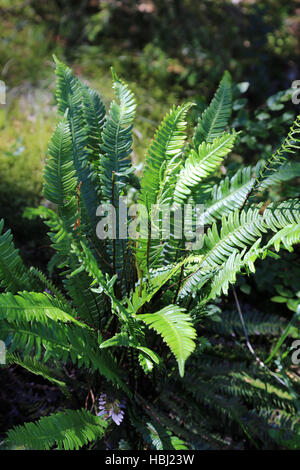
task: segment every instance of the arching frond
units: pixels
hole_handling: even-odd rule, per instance
[[[61,411],[55,414],[42,418],[38,421],[33,423],[27,423],[23,426],[18,426],[9,431],[7,435],[7,444],[12,445],[25,447],[25,449],[40,450],[44,449],[48,450],[54,447],[60,450],[77,450],[87,444],[103,436],[107,424],[102,418],[98,417],[83,409],[79,410],[71,410]]]
[[[247,267],[250,271],[255,272],[254,264],[256,260],[261,254],[261,250],[259,249],[260,239],[258,239],[252,246],[249,251],[240,253],[236,251],[233,252],[224,263],[220,269],[215,272],[210,284],[208,291],[206,295],[206,300],[213,299],[223,293],[227,295],[230,284],[234,284],[236,282],[237,274],[242,271],[242,268]]]
[[[16,249],[13,242],[13,238],[10,229],[3,233],[4,225],[4,221],[2,218],[0,221],[0,287],[14,293],[20,290],[26,289],[30,290],[33,286],[31,281],[29,272],[25,266],[19,254],[19,250]]]
[[[264,222],[264,218],[259,213],[259,209],[251,208],[246,211],[230,213],[228,217],[223,217],[220,233],[218,232],[216,224],[213,224],[212,228],[209,228],[207,233],[204,237],[204,245],[201,251],[203,256],[202,266],[207,266],[214,267],[220,265],[227,260],[234,249],[243,249],[247,246],[252,244],[263,235],[262,234],[267,232]]]
[[[218,137],[226,130],[231,113],[232,107],[232,101],[231,78],[230,74],[226,70],[212,101],[209,106],[204,112],[199,120],[194,132],[193,143],[195,148],[198,148],[202,142],[212,143],[215,138]]]
[[[291,224],[300,223],[300,201],[296,199],[288,199],[280,203],[271,203],[265,210],[263,215],[266,226],[271,229],[275,232],[279,229],[283,228]]]
[[[6,359],[8,364],[15,364],[24,368],[30,372],[36,375],[42,376],[42,377],[61,389],[61,390],[69,399],[71,395],[66,385],[66,383],[62,379],[62,374],[55,370],[50,369],[49,367],[33,358],[29,356],[26,356],[23,358],[16,354],[7,354]]]
[[[94,237],[96,225],[96,209],[98,205],[97,196],[97,191],[92,168],[89,161],[88,142],[88,136],[86,123],[83,112],[82,95],[82,84],[73,74],[70,68],[55,58],[57,79],[57,88],[56,92],[58,104],[58,109],[60,114],[65,115],[66,111],[72,139],[72,156],[77,179],[78,195],[80,199],[80,211],[77,215],[86,231],[97,241],[96,237]]]
[[[266,248],[273,246],[277,252],[280,250],[281,244],[289,251],[292,251],[292,246],[300,243],[300,223],[296,224],[290,224],[285,227],[277,232],[271,239],[267,244]]]
[[[77,322],[68,324],[63,321],[59,322],[55,320],[43,318],[40,312],[39,320],[34,320],[32,315],[28,314],[25,307],[27,318],[21,312],[16,321],[6,314],[7,310],[3,309],[2,315],[0,333],[0,338],[6,340],[9,334],[10,340],[9,347],[10,353],[17,352],[25,356],[34,355],[37,360],[41,360],[46,363],[49,359],[53,359],[57,361],[64,361],[71,360],[74,365],[97,371],[109,381],[123,389],[126,393],[131,395],[124,380],[124,372],[118,368],[116,361],[107,351],[99,352],[99,346],[97,337],[91,329]],[[5,319],[3,319],[3,313],[4,311]]]
[[[194,188],[196,188],[198,184],[212,174],[221,164],[223,160],[232,149],[235,141],[235,133],[231,134],[224,133],[223,135],[216,137],[212,143],[203,142],[199,147],[197,151],[192,149],[190,151],[185,162],[185,165],[179,174],[175,190],[174,199],[175,203],[183,204]]]
[[[299,114],[291,127],[287,136],[279,148],[275,150],[275,151],[261,168],[259,173],[256,178],[255,183],[250,190],[246,196],[244,204],[246,204],[247,200],[261,187],[264,185],[264,181],[272,176],[274,172],[279,169],[281,165],[285,163],[289,155],[293,154],[300,149],[300,116]]]
[[[195,270],[183,284],[180,293],[184,295],[192,290],[198,283],[203,276],[203,271],[209,271],[211,276],[218,267],[223,265],[230,256],[234,250],[241,251],[261,238],[262,234],[267,232],[267,228],[264,223],[264,219],[259,213],[258,209],[250,208],[246,211],[239,212],[239,210],[230,213],[228,217],[223,216],[221,229],[219,234],[216,223],[209,229],[204,237],[204,242],[199,263]],[[251,258],[248,261],[251,267]]]

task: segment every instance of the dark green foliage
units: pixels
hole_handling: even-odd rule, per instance
[[[294,448],[299,446],[299,380],[288,368],[285,341],[294,336],[299,320],[297,309],[290,324],[272,315],[246,311],[244,317],[235,291],[236,307],[229,304],[223,312],[219,309],[222,294],[230,298],[229,287],[237,282],[238,276],[253,273],[258,260],[265,262],[268,255],[277,258],[281,247],[292,251],[300,236],[300,202],[292,198],[270,203],[262,191],[273,184],[297,176],[297,167],[287,162],[291,152],[299,151],[298,117],[283,145],[263,164],[244,168],[221,179],[218,170],[233,148],[237,134],[228,130],[231,107],[231,81],[229,73],[225,74],[209,108],[203,113],[190,142],[186,144],[186,119],[191,103],[172,108],[157,131],[148,151],[140,188],[135,198],[149,210],[151,222],[156,216],[152,203],[182,208],[186,202],[204,203],[205,231],[202,244],[190,252],[187,238],[177,240],[171,223],[171,239],[144,237],[139,226],[137,238],[130,231],[123,240],[118,238],[120,226],[117,218],[116,225],[117,239],[97,238],[97,206],[102,203],[111,203],[117,214],[119,196],[128,197],[134,169],[130,160],[135,101],[132,91],[112,72],[117,99],[106,113],[99,96],[80,82],[63,63],[55,58],[57,70],[57,95],[60,120],[50,142],[44,173],[44,196],[55,205],[54,209],[45,206],[27,211],[27,217],[39,216],[45,220],[55,254],[49,264],[50,278],[55,268],[63,279],[59,286],[44,273],[35,268],[27,269],[14,246],[9,231],[0,234],[0,339],[7,343],[8,362],[19,365],[56,385],[68,399],[75,394],[76,402],[62,411],[10,430],[5,439],[6,445],[37,449],[76,449],[83,446],[103,448],[110,438],[112,448],[189,449],[218,448]],[[122,418],[125,396],[126,400],[125,418],[118,431],[113,423]],[[274,430],[272,416],[278,410],[280,425]],[[257,341],[255,352],[248,338]],[[96,416],[105,406],[103,417]],[[72,367],[72,381],[67,368]]]

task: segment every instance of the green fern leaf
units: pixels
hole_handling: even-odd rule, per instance
[[[42,377],[60,388],[63,393],[69,398],[71,397],[70,393],[67,387],[65,382],[61,378],[61,374],[56,371],[52,370],[44,364],[40,363],[34,358],[26,356],[22,359],[16,354],[7,354],[6,360],[8,364],[15,364],[20,366],[24,368],[30,372],[36,375],[42,376]]]
[[[113,84],[119,103],[112,101],[102,135],[103,143],[101,147],[103,153],[102,160],[102,164],[104,171],[102,179],[102,187],[105,198],[109,201],[116,207],[118,206],[118,199],[125,184],[128,171],[131,167],[130,157],[132,141],[132,127],[135,116],[136,104],[134,96],[125,83],[118,79],[115,73],[113,72],[114,83]]]
[[[246,196],[251,187],[254,183],[253,171],[252,167],[246,167],[237,171],[232,178],[227,177],[218,184],[213,186],[210,196],[207,200],[203,201],[203,195],[200,187],[199,196],[196,191],[193,194],[193,198],[196,204],[206,204],[203,212],[199,218],[199,225],[210,225],[215,221],[222,218],[225,215],[242,207]]]
[[[266,246],[266,248],[273,246],[277,252],[279,251],[282,243],[285,248],[289,251],[292,251],[292,246],[300,243],[300,223],[296,224],[291,224],[278,231],[271,239]]]
[[[113,77],[114,81],[113,85],[119,103],[114,100],[111,104],[107,119],[103,129],[102,136],[103,142],[101,146],[102,153],[101,164],[103,171],[101,175],[101,188],[105,201],[109,202],[115,208],[117,220],[119,217],[119,199],[123,192],[127,182],[129,173],[132,172],[132,167],[130,157],[132,150],[132,129],[135,116],[136,104],[134,96],[125,83],[118,79],[113,70]],[[107,242],[111,263],[113,266],[113,274],[117,273],[121,274],[128,247],[127,240],[122,239],[119,235],[119,227],[117,223],[115,227],[115,239]]]
[[[19,250],[16,249],[13,242],[13,238],[10,230],[3,233],[4,221],[2,218],[0,221],[0,287],[5,288],[6,290],[14,293],[20,290],[33,288],[33,283],[31,279],[29,271],[26,268],[19,254]]]
[[[6,320],[10,322],[35,321],[46,321],[49,319],[56,321],[61,321],[65,323],[70,322],[85,328],[85,325],[74,318],[73,313],[68,304],[63,304],[59,301],[48,294],[44,293],[27,292],[23,292],[16,295],[10,293],[0,294],[0,320]]]
[[[90,164],[89,159],[87,126],[84,118],[82,98],[82,83],[73,75],[72,70],[55,58],[57,79],[57,97],[59,113],[63,115],[67,112],[67,118],[70,129],[72,141],[72,154],[74,166],[76,174],[78,188],[80,188],[80,212],[77,216],[81,218],[82,227],[90,234],[97,246],[98,240],[94,235],[96,228],[96,210],[98,205],[97,190],[93,175],[93,169]]]
[[[166,116],[158,129],[150,146],[147,152],[144,171],[141,183],[141,189],[139,202],[147,207],[148,212],[151,213],[151,206],[157,203],[158,201],[163,202],[165,198],[162,198],[162,193],[170,174],[170,169],[175,161],[177,162],[182,154],[186,136],[185,130],[186,126],[185,118],[187,111],[191,105],[187,104],[172,109]],[[159,195],[161,190],[161,198]]]
[[[228,217],[223,216],[220,234],[218,231],[216,223],[209,229],[204,237],[204,242],[198,265],[184,282],[180,291],[180,295],[185,295],[193,290],[197,285],[203,276],[203,272],[209,272],[208,277],[214,276],[214,270],[216,270],[226,262],[234,250],[241,251],[261,238],[262,234],[267,232],[267,228],[264,222],[264,218],[259,213],[259,209],[250,208],[246,211],[239,212],[239,210],[230,213]],[[252,268],[251,261],[251,257],[248,261],[249,268]]]
[[[289,199],[279,203],[271,203],[265,210],[263,215],[266,226],[271,229],[275,232],[279,229],[291,224],[300,223],[300,201],[296,199]]]
[[[139,203],[146,207],[152,223],[159,227],[162,223],[162,215],[161,208],[164,206],[171,207],[173,203],[175,185],[178,174],[183,163],[183,152],[186,135],[186,115],[192,104],[188,103],[177,108],[173,108],[165,118],[157,131],[148,151],[146,157],[145,168],[141,183],[141,190],[139,199]],[[146,272],[151,268],[157,267],[163,260],[162,251],[167,248],[168,243],[166,240],[162,242],[161,237],[158,239],[151,237],[149,231],[148,238],[144,238],[142,234],[139,238],[136,253],[137,261],[142,272]],[[150,230],[150,220],[148,220]]]

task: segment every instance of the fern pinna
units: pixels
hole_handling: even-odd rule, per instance
[[[137,237],[119,225],[119,197],[127,197],[135,168],[131,165],[132,136],[136,107],[134,95],[113,70],[113,87],[117,96],[107,112],[98,93],[79,80],[66,65],[55,58],[59,121],[49,144],[44,173],[44,195],[50,204],[26,211],[26,217],[42,217],[49,228],[51,246],[55,253],[48,266],[48,274],[25,266],[8,230],[4,231],[4,221],[0,221],[0,338],[7,344],[7,362],[21,366],[57,386],[63,393],[66,409],[10,430],[4,438],[6,447],[76,449],[82,447],[105,448],[109,439],[112,448],[167,449],[237,448],[241,439],[246,447],[298,447],[300,442],[298,404],[299,380],[274,371],[274,362],[266,366],[263,361],[273,343],[279,339],[278,351],[284,342],[280,338],[295,334],[295,323],[291,326],[271,315],[247,312],[242,324],[236,310],[220,312],[220,297],[243,275],[254,273],[256,262],[270,256],[277,257],[281,248],[292,251],[300,236],[300,204],[296,198],[271,203],[263,198],[268,187],[299,176],[299,164],[287,158],[300,148],[298,117],[283,144],[268,160],[221,177],[220,167],[234,147],[237,133],[229,124],[232,109],[231,76],[226,71],[210,105],[199,118],[190,142],[187,136],[187,117],[193,102],[172,108],[160,125],[146,154],[144,171],[133,200],[146,208],[151,222],[162,223],[162,217],[155,207],[166,205],[174,210],[183,209],[186,204],[203,204],[200,219],[205,228],[200,247],[190,252],[187,240],[175,236],[175,223],[170,224],[170,237],[153,238],[150,230],[144,238],[137,223]],[[98,237],[99,204],[111,205],[117,214],[115,226],[106,223],[107,233],[115,233],[115,237]],[[237,339],[258,334],[265,337],[265,346],[258,361]],[[211,340],[222,334],[223,348],[213,348]],[[61,282],[57,285],[50,279],[54,271],[61,274]],[[79,372],[72,379],[64,372],[71,366]],[[137,215],[127,215],[126,222],[135,223]],[[229,429],[234,437],[231,442],[226,441]],[[278,366],[279,352],[272,356]],[[115,429],[121,423],[119,434]]]

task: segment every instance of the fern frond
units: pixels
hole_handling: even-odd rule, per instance
[[[286,327],[286,322],[282,320],[276,315],[262,313],[260,312],[252,311],[243,313],[244,320],[247,330],[248,336],[254,336],[258,335],[262,336],[280,336]],[[215,322],[211,321],[208,326],[208,330],[226,336],[230,336],[234,335],[243,336],[244,332],[241,323],[240,318],[237,311],[224,311],[222,318],[222,322]]]
[[[143,314],[137,315],[137,318],[143,321],[151,328],[161,335],[163,339],[167,344],[173,353],[177,361],[180,375],[183,377],[184,373],[184,365],[186,360],[193,351],[195,347],[195,342],[193,341],[196,336],[196,332],[192,325],[190,316],[185,311],[185,310],[175,305],[170,305],[155,313],[149,314]]]
[[[298,115],[291,127],[287,136],[282,144],[279,149],[276,150],[267,162],[264,168],[263,167],[260,174],[260,178],[264,178],[267,172],[273,170],[277,168],[278,164],[282,164],[287,158],[288,154],[293,154],[300,149],[300,115]]]
[[[221,164],[223,160],[232,149],[233,147],[236,135],[235,133],[231,134],[224,133],[223,135],[216,137],[212,143],[203,142],[199,147],[198,150],[191,149],[185,162],[185,166],[180,172],[175,189],[174,198],[175,203],[182,204],[191,194],[193,189],[202,181],[212,174]]]
[[[116,334],[116,335],[100,344],[100,349],[103,349],[113,347],[131,347],[136,349],[140,351],[150,358],[154,362],[157,364],[160,362],[159,356],[155,352],[148,348],[138,343],[141,342],[140,337],[138,340],[129,336],[126,332],[122,332]]]
[[[263,421],[258,415],[250,414],[250,413],[244,403],[242,403],[239,397],[226,397],[226,395],[221,395],[212,382],[205,382],[202,378],[195,375],[190,375],[184,380],[182,395],[187,397],[192,397],[194,406],[192,405],[194,409],[198,407],[204,411],[212,420],[215,419],[215,423],[220,425],[220,419],[225,423],[235,423],[240,428],[242,432],[246,434],[253,444],[255,444],[255,437],[261,437],[262,431]]]
[[[83,115],[88,128],[88,139],[87,144],[89,152],[89,161],[93,164],[97,174],[97,176],[100,176],[99,169],[101,173],[100,162],[100,158],[102,138],[102,133],[106,119],[106,114],[105,107],[98,93],[94,90],[84,85],[81,88],[83,111]]]
[[[94,238],[96,245],[99,241],[94,236],[96,228],[96,209],[98,205],[97,196],[97,191],[93,175],[93,170],[89,162],[88,141],[87,128],[83,113],[82,94],[82,84],[73,74],[71,69],[55,58],[57,79],[57,97],[59,113],[63,115],[67,112],[67,118],[70,129],[72,141],[72,153],[78,188],[80,186],[80,212],[77,216],[81,218],[82,227]]]
[[[72,139],[68,121],[66,115],[57,126],[51,139],[48,150],[48,157],[46,161],[44,172],[44,196],[53,203],[58,205],[60,212],[69,199],[75,196],[76,182],[72,153]]]
[[[24,217],[31,219],[38,217],[41,217],[46,225],[50,228],[48,235],[52,243],[50,246],[56,251],[58,256],[55,261],[56,266],[64,267],[69,265],[71,248],[72,239],[76,236],[76,232],[73,231],[73,227],[69,226],[67,221],[73,216],[73,208],[69,204],[64,207],[64,217],[60,217],[54,210],[44,206],[40,206],[37,208],[27,208],[24,213]]]
[[[162,212],[163,207],[171,208],[174,198],[174,189],[176,185],[176,180],[183,163],[183,152],[186,135],[186,115],[192,104],[188,103],[177,108],[173,108],[167,115],[158,129],[147,153],[144,173],[142,178],[139,202],[147,208],[149,220],[148,219],[149,227],[148,239],[143,237],[142,233],[139,239],[136,253],[137,261],[142,272],[147,272],[150,267],[154,268],[160,263],[164,257],[162,253],[168,244],[167,240],[162,241],[161,237],[156,239],[151,237],[150,230],[154,225],[158,228],[161,226],[163,217]]]
[[[109,202],[115,208],[117,220],[119,217],[119,199],[123,192],[128,178],[129,173],[133,171],[130,156],[132,149],[132,131],[136,108],[136,104],[134,96],[125,83],[118,79],[118,78],[113,70],[113,84],[118,102],[114,100],[111,104],[109,112],[103,129],[101,149],[102,153],[101,164],[103,171],[101,175],[101,188],[105,201]],[[117,273],[121,273],[123,266],[128,243],[119,236],[119,224],[114,227],[115,233],[115,238],[113,241],[109,240],[107,244],[113,270],[113,274]]]
[[[38,360],[42,359],[45,364],[51,358],[57,361],[61,361],[65,362],[69,359],[79,367],[83,367],[94,371],[96,370],[108,380],[122,388],[130,396],[130,392],[124,380],[124,372],[118,368],[116,361],[107,351],[99,352],[99,346],[97,337],[91,329],[81,324],[58,322],[49,318],[46,320],[40,316],[40,321],[34,320],[32,315],[27,314],[28,320],[21,313],[15,322],[8,316],[1,320],[0,338],[6,340],[9,336],[9,349],[10,353],[16,351],[25,356],[34,355]]]
[[[104,292],[108,297],[111,300],[113,312],[117,314],[120,320],[128,324],[129,318],[129,313],[122,303],[117,299],[113,290],[113,287],[117,277],[115,274],[110,280],[108,275],[104,276],[103,272],[99,269],[96,258],[82,240],[79,246],[73,239],[72,246],[72,250],[76,255],[81,266],[79,269],[80,271],[84,269],[90,277],[94,280],[93,285],[98,288],[100,293]]]
[[[293,199],[288,199],[280,203],[271,203],[265,210],[263,215],[266,226],[275,232],[275,234],[265,247],[266,249],[273,245],[276,251],[279,251],[281,244],[289,251],[293,251],[292,246],[300,242],[300,204],[299,200]]]
[[[8,364],[15,364],[24,368],[30,372],[36,375],[42,376],[46,380],[47,380],[61,389],[61,390],[69,399],[71,395],[65,383],[61,378],[61,374],[59,374],[55,371],[46,366],[46,365],[39,362],[34,358],[27,356],[23,358],[16,354],[7,354],[6,359]]]
[[[264,212],[263,216],[265,225],[269,228],[275,232],[291,224],[300,224],[300,201],[296,199],[288,199],[280,203],[272,203],[268,205]]]
[[[223,217],[220,233],[218,232],[216,224],[213,224],[212,228],[209,228],[207,233],[204,238],[204,244],[201,253],[203,255],[202,266],[207,266],[214,267],[220,265],[227,260],[234,249],[242,248],[243,249],[247,246],[254,243],[264,233],[268,231],[264,223],[264,219],[259,213],[259,209],[251,208],[246,211],[241,212],[237,211],[230,213],[228,217]]]
[[[18,426],[14,428],[7,433],[7,443],[11,445],[23,446],[27,449],[38,450],[49,450],[55,446],[58,450],[76,450],[93,441],[102,437],[108,424],[102,418],[98,417],[83,409],[80,410],[70,410],[62,411],[40,419],[39,421],[32,423],[27,423],[23,426]]]
[[[215,274],[210,285],[209,290],[209,294],[207,294],[207,300],[213,299],[223,293],[226,295],[228,294],[229,285],[235,283],[237,274],[241,272],[243,268],[248,268],[248,271],[255,272],[254,264],[257,258],[262,257],[262,250],[260,247],[261,239],[258,239],[245,254],[243,249],[243,253],[233,252],[222,266]]]
[[[87,143],[88,159],[91,165],[92,171],[90,175],[92,182],[95,186],[98,198],[99,201],[103,200],[103,195],[101,185],[101,179],[103,172],[101,161],[101,154],[102,134],[106,119],[106,112],[105,107],[98,93],[94,90],[82,84],[81,90],[83,111],[83,115],[87,128]]]
[[[296,224],[291,224],[278,231],[271,239],[266,246],[266,248],[273,246],[277,252],[279,251],[282,243],[285,248],[289,251],[293,251],[292,250],[293,245],[300,243],[300,223]]]
[[[185,130],[186,126],[185,117],[190,104],[177,107],[173,107],[169,113],[165,117],[155,134],[154,138],[147,152],[144,171],[141,183],[141,191],[139,199],[140,203],[147,207],[149,213],[151,210],[151,206],[156,204],[158,200],[162,201],[164,199],[158,195],[162,192],[170,175],[170,170],[175,162],[177,166],[180,156],[182,155],[184,143],[186,138]]]
[[[199,225],[211,225],[215,220],[220,219],[225,215],[243,206],[246,197],[249,192],[255,183],[255,179],[261,166],[260,162],[254,167],[247,167],[240,169],[230,178],[228,176],[219,183],[214,185],[209,195],[203,192],[202,186],[193,191],[193,199],[196,204],[205,204],[203,213],[199,217]],[[300,164],[295,162],[288,162],[279,167],[277,171],[264,180],[258,188],[258,192],[264,190],[271,186],[296,178],[300,176]]]
[[[269,178],[273,173],[274,171],[278,170],[281,165],[287,161],[289,154],[293,154],[300,149],[300,114],[296,119],[291,127],[287,136],[284,141],[279,148],[275,150],[275,151],[260,170],[259,175],[257,175],[255,182],[245,198],[244,205],[254,192],[260,188],[258,187],[263,187],[264,180]]]
[[[285,163],[264,179],[263,179],[261,183],[258,187],[258,192],[269,187],[277,185],[282,182],[291,180],[300,177],[300,162],[289,161]]]
[[[113,73],[114,80],[113,84],[119,104],[115,101],[112,102],[110,108],[102,134],[103,143],[101,147],[103,153],[101,161],[104,172],[102,179],[102,188],[105,198],[109,201],[116,207],[118,206],[118,199],[125,184],[128,171],[131,167],[130,157],[132,141],[132,128],[135,116],[136,104],[134,96],[125,83],[118,79],[115,73]]]
[[[13,242],[13,238],[10,229],[3,233],[4,221],[2,218],[0,221],[0,287],[14,293],[20,290],[26,289],[30,290],[33,286],[29,272],[25,266],[19,254],[19,250],[16,249]]]
[[[0,320],[6,320],[10,322],[35,321],[46,321],[50,319],[54,321],[60,321],[66,323],[70,322],[78,325],[85,328],[85,325],[77,320],[76,319],[73,312],[70,308],[69,304],[63,304],[58,300],[46,293],[26,292],[22,292],[16,295],[9,292],[8,293],[0,294]]]
[[[225,263],[235,249],[240,251],[261,238],[262,234],[267,232],[267,228],[264,222],[264,218],[259,213],[259,209],[250,208],[246,211],[239,212],[239,210],[230,213],[228,217],[223,216],[220,234],[218,231],[216,223],[209,229],[204,237],[204,243],[201,252],[201,257],[197,266],[194,271],[183,284],[180,294],[184,295],[191,291],[199,282],[199,274],[202,278],[203,271],[209,271],[213,274],[212,270],[217,269]],[[247,260],[248,266],[252,269],[251,256]],[[255,253],[252,254],[256,257]]]
[[[68,275],[64,282],[64,286],[71,298],[73,306],[81,320],[86,322],[90,325],[101,327],[100,326],[104,316],[104,300],[102,296],[97,295],[92,292],[91,287],[93,280],[86,272],[80,272],[72,276]]]
[[[300,435],[299,431],[300,427],[299,417],[290,416],[291,414],[283,410],[274,409],[272,410],[265,409],[267,410],[261,410],[260,414],[269,421],[270,425],[269,434],[274,441],[281,447],[285,449],[294,450],[299,449],[300,443]]]
[[[195,131],[193,139],[194,147],[197,149],[202,142],[212,143],[214,139],[220,136],[226,130],[232,109],[232,101],[231,78],[230,74],[226,70],[212,101],[209,106],[204,112],[198,122]]]
[[[150,302],[153,297],[167,282],[169,280],[174,277],[179,270],[182,265],[185,261],[184,261],[173,266],[170,266],[154,270],[150,270],[150,278],[149,282],[143,282],[141,287],[140,283],[138,283],[130,298],[128,302],[129,307],[133,314],[134,314],[145,304]]]
[[[241,254],[236,251],[234,251],[229,257],[224,264],[220,270],[214,275],[210,289],[209,299],[213,299],[223,293],[226,295],[228,293],[229,285],[236,282],[236,278],[237,272],[241,270],[242,264]]]
[[[63,303],[67,304],[69,302],[68,301],[64,295],[54,284],[50,279],[48,279],[46,275],[38,269],[34,267],[30,267],[30,272],[41,284],[44,287],[53,294],[53,296]]]
[[[209,225],[216,220],[220,219],[225,215],[242,207],[244,200],[254,181],[253,172],[253,168],[249,166],[239,170],[234,174],[232,178],[227,177],[218,184],[213,186],[209,199],[204,202],[202,193],[197,198],[197,192],[193,193],[193,198],[195,202],[199,204],[204,203],[205,205],[204,211],[199,218],[199,224],[204,225]]]

